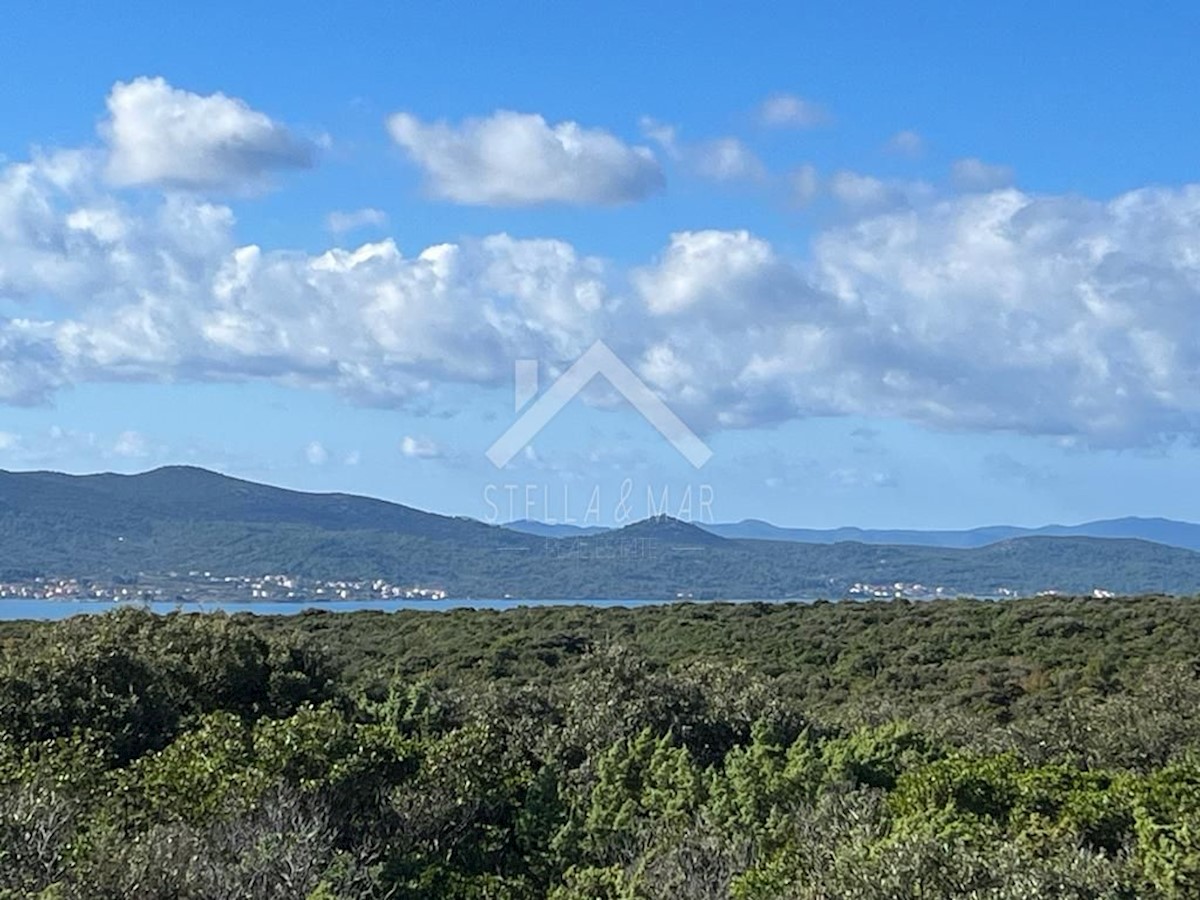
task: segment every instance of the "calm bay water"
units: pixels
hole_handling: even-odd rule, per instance
[[[391,612],[399,610],[447,611],[458,609],[479,609],[502,610],[524,606],[579,605],[598,607],[631,607],[666,603],[675,601],[622,599],[565,600],[477,599],[420,600],[416,599],[345,601],[230,601],[195,603],[180,603],[168,601],[145,603],[119,603],[99,601],[68,601],[6,598],[0,601],[0,620],[36,619],[41,620],[61,619],[80,614],[94,614],[124,607],[146,608],[157,613],[224,611],[230,613],[251,613],[259,615],[292,615],[311,609],[341,612],[372,610]]]

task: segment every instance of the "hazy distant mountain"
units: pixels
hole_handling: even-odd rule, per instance
[[[981,547],[1001,540],[1037,536],[1115,538],[1144,540],[1192,550],[1200,550],[1200,525],[1161,518],[1125,518],[1095,521],[1072,526],[1052,525],[1036,528],[1025,528],[1013,526],[991,526],[965,530],[887,530],[846,527],[825,530],[781,527],[759,520],[749,519],[736,523],[721,523],[701,526],[712,533],[728,538],[792,541],[827,544],[843,541],[856,541],[871,544],[893,544],[961,548]]]
[[[572,524],[556,523],[546,523],[533,520],[518,520],[502,524],[503,528],[540,537],[553,538],[563,538],[580,537],[603,533],[610,530],[602,526],[581,526]]]
[[[854,583],[940,585],[948,592],[991,594],[1002,588],[1023,593],[1039,590],[1200,593],[1200,553],[1141,540],[1119,539],[1121,523],[1099,523],[1110,530],[1105,538],[1044,536],[1008,537],[994,529],[987,536],[1004,538],[973,549],[845,541],[818,541],[770,540],[727,537],[663,516],[622,528],[557,540],[368,498],[339,494],[310,494],[261,485],[194,468],[170,467],[138,475],[71,476],[48,472],[0,473],[0,575],[101,575],[206,571],[222,575],[288,574],[323,578],[380,578],[399,585],[441,587],[454,596],[515,596],[531,598],[844,596]],[[838,535],[907,537],[921,532],[845,532]],[[759,536],[779,536],[763,523],[741,523]],[[1155,535],[1174,537],[1173,523],[1160,523]]]
[[[729,544],[728,540],[695,525],[664,515],[660,515],[632,523],[619,529],[611,530],[591,539],[596,543],[607,541],[628,541],[640,539],[686,546],[723,546]]]
[[[503,524],[503,528],[531,535],[558,540],[608,535],[624,539],[644,537],[659,541],[672,540],[682,543],[705,544],[725,540],[708,529],[665,516],[658,516],[632,523],[621,528],[609,528],[602,526],[583,526],[560,523],[545,523],[534,520],[520,520]]]

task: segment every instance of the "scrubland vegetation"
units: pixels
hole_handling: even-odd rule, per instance
[[[505,612],[309,614],[288,618],[122,612],[58,623],[8,623],[0,632],[0,896],[59,898],[726,898],[1189,898],[1200,888],[1200,601],[1150,597],[1138,599],[788,605],[694,604],[636,609],[534,608]]]

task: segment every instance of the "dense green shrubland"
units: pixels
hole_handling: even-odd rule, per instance
[[[273,619],[124,612],[51,625],[13,624],[0,631],[0,896],[82,897],[711,898],[1188,898],[1200,890],[1200,602],[1146,600],[788,606],[685,606],[619,610],[544,608],[502,613],[315,615]]]

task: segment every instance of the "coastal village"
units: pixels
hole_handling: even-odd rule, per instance
[[[300,600],[344,601],[348,600],[445,599],[446,591],[438,587],[394,584],[386,580],[334,580],[304,579],[284,574],[271,574],[259,576],[219,575],[211,572],[191,571],[186,573],[144,574],[129,578],[32,577],[0,580],[0,601],[5,599],[121,601],[159,601],[190,602],[242,600],[277,601]]]
[[[447,591],[441,587],[395,584],[385,579],[363,580],[335,580],[307,579],[285,574],[270,574],[258,576],[224,575],[198,570],[184,573],[170,572],[163,575],[146,574],[125,578],[32,577],[0,579],[0,599],[120,602],[164,602],[309,601],[322,602],[413,599],[437,601],[447,599]],[[963,592],[947,587],[904,582],[878,583],[854,582],[843,592],[846,599],[867,600],[895,599],[928,600],[969,596]],[[988,599],[1005,599],[1020,596],[1018,591],[998,586]],[[1114,592],[1096,587],[1089,594],[1098,600],[1116,597]],[[678,591],[675,600],[685,602],[693,599],[692,592]],[[1061,595],[1056,589],[1036,592],[1041,597]]]

